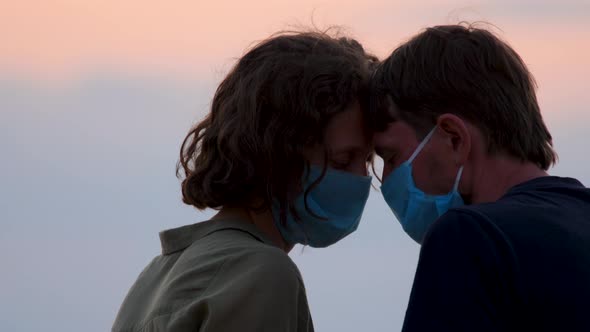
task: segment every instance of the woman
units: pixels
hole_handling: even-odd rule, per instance
[[[211,220],[160,233],[162,252],[145,269],[127,295],[113,327],[113,331],[313,331],[304,286],[298,270],[287,254],[296,243],[325,248],[356,230],[369,192],[371,179],[367,174],[367,160],[371,155],[371,132],[366,128],[362,110],[366,100],[368,79],[374,58],[366,54],[359,42],[346,38],[334,38],[325,33],[280,33],[262,42],[245,54],[218,87],[208,116],[190,131],[181,148],[179,172],[182,176],[183,201],[200,209],[212,208],[220,210]]]

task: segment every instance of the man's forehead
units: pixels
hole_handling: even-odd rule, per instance
[[[395,120],[389,123],[384,131],[375,134],[375,138],[374,140],[375,146],[381,148],[394,147],[410,143],[416,142],[416,132],[409,124],[404,121]]]
[[[400,110],[399,108],[393,99],[391,95],[388,94],[385,99],[386,102],[384,106],[385,106],[385,110],[390,118],[395,121],[400,119]]]

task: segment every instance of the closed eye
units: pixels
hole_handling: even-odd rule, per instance
[[[345,169],[350,165],[351,161],[350,157],[346,159],[331,159],[330,161],[330,165],[332,168],[339,169]]]

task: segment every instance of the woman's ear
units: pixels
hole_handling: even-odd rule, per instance
[[[437,122],[438,127],[441,129],[442,133],[448,137],[452,151],[452,157],[458,164],[463,165],[466,163],[471,147],[471,135],[466,124],[463,119],[453,114],[447,113],[438,117]]]

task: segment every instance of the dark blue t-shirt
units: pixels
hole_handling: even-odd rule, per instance
[[[465,206],[449,211],[433,224],[424,240],[403,330],[404,331],[590,331],[590,190],[574,179],[548,176],[534,179],[515,186],[497,202]]]

